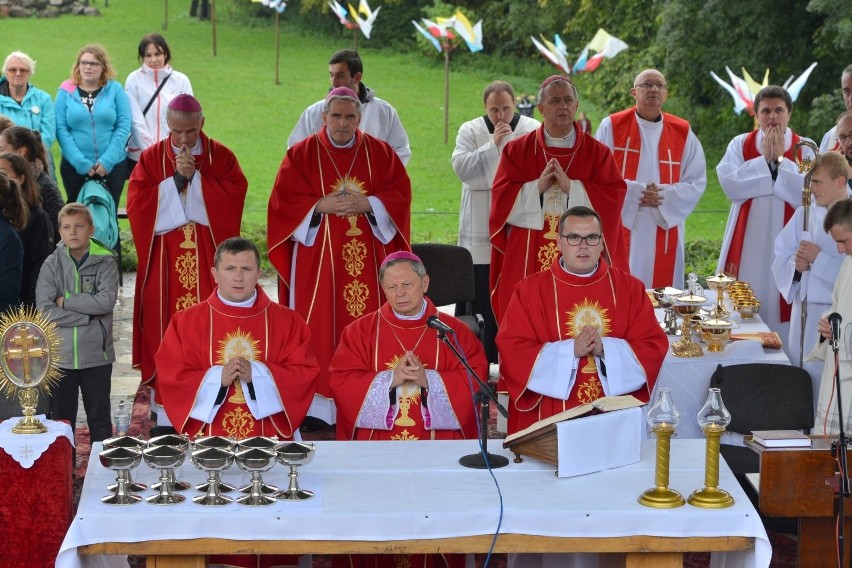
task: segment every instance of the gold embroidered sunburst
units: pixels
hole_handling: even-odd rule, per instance
[[[260,360],[261,356],[258,340],[254,339],[250,332],[245,332],[238,328],[236,330],[229,333],[220,341],[216,354],[217,357],[215,363],[218,365],[224,365],[234,357],[241,357],[249,361]]]
[[[592,300],[586,299],[581,303],[577,304],[570,310],[566,314],[567,318],[565,322],[566,330],[566,334],[570,337],[577,337],[585,326],[596,326],[602,338],[611,333],[611,320],[608,314],[608,309],[603,307],[597,300]]]
[[[356,178],[347,175],[342,178],[337,180],[332,186],[333,191],[341,193],[358,194],[365,194],[368,192],[365,188],[364,183]]]
[[[13,433],[30,434],[46,432],[47,428],[34,417],[39,391],[46,395],[63,379],[59,369],[60,361],[59,348],[61,341],[57,331],[57,324],[33,308],[23,307],[0,314],[0,391],[10,398],[17,393],[25,417],[12,429]]]

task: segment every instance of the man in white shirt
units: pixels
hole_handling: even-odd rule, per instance
[[[805,174],[799,173],[793,158],[794,149],[800,141],[811,141],[801,137],[788,128],[793,106],[789,93],[780,86],[770,85],[760,90],[753,101],[760,127],[752,132],[739,135],[731,141],[716,170],[723,190],[732,203],[723,239],[717,270],[749,283],[761,304],[759,313],[769,328],[783,337],[788,336],[791,306],[780,295],[772,274],[771,265],[773,261],[772,248],[776,237],[801,203]],[[813,153],[808,148],[798,148],[797,157],[813,158]],[[789,345],[785,345],[789,358],[797,357]]]
[[[503,81],[494,81],[485,88],[483,95],[485,114],[462,124],[459,129],[453,154],[451,160],[454,171],[462,183],[458,245],[469,250],[473,259],[476,298],[473,305],[474,313],[483,314],[486,326],[486,353],[490,362],[497,362],[497,353],[494,338],[497,331],[490,300],[489,273],[491,249],[488,221],[491,205],[491,188],[503,148],[510,140],[535,130],[541,124],[536,120],[516,112],[513,86]]]
[[[610,148],[627,185],[627,194],[622,211],[622,223],[631,232],[628,247],[631,274],[642,280],[647,288],[672,286],[683,289],[685,265],[684,260],[685,220],[696,206],[706,187],[706,165],[702,146],[687,121],[662,111],[668,92],[665,77],[656,69],[647,69],[637,75],[630,93],[636,101],[636,106],[606,117],[601,123],[595,137]]]
[[[329,61],[330,90],[339,87],[347,87],[356,93],[362,105],[360,130],[390,144],[404,165],[408,164],[411,154],[408,137],[402,125],[397,112],[389,103],[375,96],[374,92],[361,82],[363,71],[363,63],[358,53],[350,49],[343,49],[333,54]],[[311,105],[303,112],[288,139],[287,145],[288,149],[319,130],[323,123],[322,117],[325,98]]]

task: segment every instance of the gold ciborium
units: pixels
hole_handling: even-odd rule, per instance
[[[661,387],[655,401],[649,410],[646,420],[656,437],[655,487],[645,490],[638,500],[640,504],[650,507],[659,508],[675,508],[685,504],[684,498],[676,491],[669,488],[670,440],[675,431],[679,421],[680,414],[675,407],[671,397],[670,387]]]
[[[691,505],[703,508],[725,508],[734,505],[734,500],[730,494],[724,490],[718,488],[720,457],[720,439],[722,434],[731,420],[731,416],[724,405],[719,388],[710,388],[706,402],[697,415],[697,422],[702,429],[706,437],[705,468],[705,487],[692,493],[687,501]]]
[[[683,357],[687,358],[704,356],[701,346],[691,340],[692,330],[692,319],[698,315],[702,306],[706,301],[705,297],[692,294],[687,294],[675,297],[675,309],[683,320],[682,334],[681,339],[671,345],[673,354],[678,357]]]
[[[743,320],[747,320],[754,319],[755,315],[759,312],[760,303],[756,300],[748,300],[746,301],[738,302],[735,306],[738,313]]]
[[[729,343],[732,326],[732,322],[722,319],[709,319],[701,322],[701,334],[702,340],[706,343],[708,351],[715,352],[723,352],[728,341]]]
[[[716,305],[710,314],[713,319],[723,319],[729,315],[729,311],[724,306],[724,293],[735,280],[735,279],[722,273],[720,273],[706,278],[707,283],[709,288],[717,293],[717,301]]]
[[[10,398],[16,395],[19,400],[23,417],[12,429],[13,434],[37,434],[47,432],[48,428],[35,417],[40,392],[46,396],[58,384],[62,377],[59,368],[58,350],[61,340],[57,332],[57,325],[40,312],[31,308],[21,307],[16,310],[11,310],[0,315],[0,391]]]
[[[667,335],[675,336],[681,334],[677,323],[677,315],[674,309],[674,297],[681,295],[684,291],[672,287],[654,288],[652,293],[660,308],[664,309],[664,319],[661,326]]]

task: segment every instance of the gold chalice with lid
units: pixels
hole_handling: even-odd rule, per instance
[[[712,319],[723,319],[731,315],[724,305],[724,295],[726,291],[735,279],[722,273],[707,277],[706,280],[709,288],[717,293],[717,300],[716,305],[710,313]]]

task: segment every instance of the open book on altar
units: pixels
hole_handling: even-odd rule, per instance
[[[508,448],[512,442],[532,433],[536,432],[559,422],[589,415],[642,406],[646,404],[631,395],[602,397],[592,402],[569,409],[545,419],[541,420],[526,428],[506,437],[503,444],[503,448]]]
[[[557,466],[557,476],[569,477],[622,466],[639,461],[640,444],[643,434],[643,403],[631,395],[603,397],[589,404],[573,408],[538,422],[527,428],[508,436],[502,445],[514,453],[516,462],[523,461],[521,455],[537,458]]]

